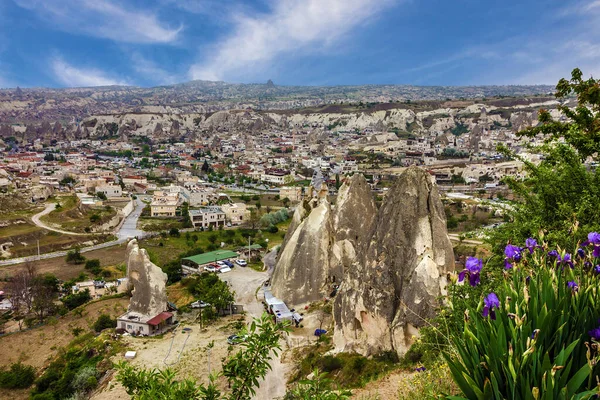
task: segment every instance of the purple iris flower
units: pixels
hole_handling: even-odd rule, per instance
[[[588,234],[588,240],[591,244],[600,245],[600,233],[596,232],[592,232]]]
[[[600,339],[600,326],[589,331],[588,333],[592,338],[592,339],[597,341],[598,340]]]
[[[560,256],[558,252],[556,251],[558,250],[553,250],[549,252],[548,251],[548,256],[554,257],[558,259],[560,259]]]
[[[496,319],[494,308],[498,308],[500,307],[500,303],[498,298],[496,294],[492,292],[491,291],[484,299],[484,307],[482,313],[482,317],[486,318],[490,316],[492,320]]]
[[[600,274],[600,265],[596,265],[594,268],[594,272],[598,274]]]
[[[469,257],[465,264],[465,269],[459,273],[458,280],[460,283],[464,280],[466,275],[470,276],[469,277],[469,284],[473,287],[480,283],[480,273],[483,267],[482,260],[475,257]]]
[[[577,257],[582,259],[585,258],[585,251],[582,247],[578,248],[577,253]]]
[[[532,254],[535,248],[540,247],[535,239],[531,238],[527,238],[529,239],[526,239],[525,244],[531,254]]]
[[[560,256],[558,260],[559,262],[559,263],[567,265],[571,268],[574,268],[574,266],[571,255],[569,253],[565,253],[564,257],[563,257],[561,261]]]
[[[596,257],[600,257],[600,233],[596,232],[592,232],[588,234],[588,240],[582,243],[582,246],[593,245],[593,256]]]
[[[578,287],[578,285],[576,281],[569,281],[567,284],[568,287],[574,291],[577,291]]]
[[[523,249],[517,246],[516,246],[509,244],[505,247],[504,253],[505,257],[504,263],[505,269],[511,269],[513,265],[512,266],[511,261],[520,261],[522,257],[521,253]]]
[[[414,370],[417,372],[423,372],[427,369],[426,368],[422,366],[417,368]]]

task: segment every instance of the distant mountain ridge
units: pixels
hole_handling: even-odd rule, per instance
[[[554,87],[547,85],[524,86],[520,85],[490,86],[433,86],[387,85],[321,86],[279,86],[270,80],[264,84],[249,84],[206,81],[193,81],[171,85],[146,88],[127,86],[115,86],[84,88],[30,88],[0,89],[0,118],[3,122],[18,123],[49,121],[66,121],[83,118],[91,115],[130,112],[201,113],[231,109],[284,110],[338,103],[371,103],[404,102],[425,100],[480,99],[494,97],[526,97],[553,93]]]

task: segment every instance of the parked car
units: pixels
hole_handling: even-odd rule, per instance
[[[247,266],[247,262],[245,260],[241,259],[238,259],[234,262],[240,266],[245,267],[243,266]]]
[[[247,335],[240,336],[236,335],[232,335],[227,338],[227,340],[228,344],[233,345],[238,344],[247,340]]]
[[[211,304],[203,302],[201,299],[190,304],[190,307],[193,308],[204,308],[211,305]]]
[[[216,263],[219,267],[223,267],[226,266],[225,262],[223,261],[217,261]]]
[[[231,261],[227,260],[222,261],[226,264],[225,265],[231,268],[235,267],[234,266],[234,265]]]
[[[204,270],[208,272],[216,272],[217,270],[213,265],[209,265],[204,267]]]
[[[223,266],[225,267],[221,267],[218,271],[220,273],[226,273],[231,271],[231,268],[227,266]]]

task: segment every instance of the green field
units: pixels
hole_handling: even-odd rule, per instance
[[[257,243],[267,239],[269,249],[281,243],[291,220],[288,220],[278,225],[279,230],[276,234],[265,231],[245,229],[232,229],[209,231],[198,231],[182,233],[177,237],[166,235],[140,240],[140,247],[145,248],[148,252],[151,259],[157,265],[162,266],[177,259],[183,254],[199,248],[205,252],[214,249],[228,249],[233,250],[248,245],[248,237],[245,233],[250,233],[255,236],[251,239],[251,243]],[[225,243],[224,247],[220,247],[221,242]]]
[[[61,206],[40,219],[46,223],[57,226],[64,230],[82,233],[90,230],[107,222],[117,214],[115,207],[99,207],[95,206],[81,205],[77,196],[64,196],[54,199]]]

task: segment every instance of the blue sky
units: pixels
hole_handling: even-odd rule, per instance
[[[560,77],[568,77],[574,67],[580,67],[586,75],[600,75],[600,0],[569,1],[541,0],[238,0],[0,0],[0,87],[69,87],[120,84],[152,86],[199,79],[249,83],[273,80],[276,84],[295,85],[407,84],[424,85],[537,84],[555,84]]]

